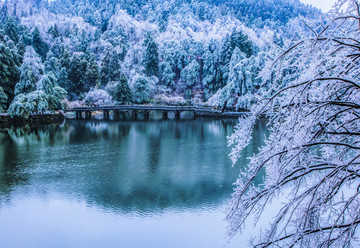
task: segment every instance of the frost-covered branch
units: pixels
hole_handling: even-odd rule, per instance
[[[360,193],[360,104],[359,29],[358,22],[352,21],[359,18],[359,5],[351,1],[347,1],[353,8],[349,7],[347,14],[341,16],[337,15],[319,34],[317,39],[310,39],[297,42],[276,59],[270,70],[262,72],[264,80],[271,83],[269,89],[251,110],[248,116],[240,121],[228,143],[234,147],[230,155],[234,163],[240,158],[240,152],[249,142],[249,136],[257,119],[264,115],[268,117],[268,127],[270,132],[259,152],[251,158],[248,166],[237,181],[227,218],[229,222],[229,236],[234,235],[242,229],[250,216],[255,216],[255,220],[259,220],[269,206],[275,205],[277,210],[269,227],[255,239],[255,247],[337,247],[350,246],[357,234],[356,229],[359,223]],[[267,171],[263,184],[258,186],[255,181],[263,167]]]

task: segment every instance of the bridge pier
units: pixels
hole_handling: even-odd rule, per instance
[[[91,111],[85,111],[85,119],[90,120],[91,118]]]
[[[149,120],[149,112],[151,111],[145,110],[144,111],[144,119],[145,121]]]
[[[132,109],[132,119],[136,121],[138,118],[138,111],[134,109],[133,111]]]
[[[76,119],[81,119],[82,115],[82,113],[83,112],[79,111],[74,112],[76,113]]]
[[[119,110],[115,110],[113,111],[114,115],[114,119],[116,120],[119,120],[120,118],[120,111]]]
[[[168,112],[167,111],[163,111],[162,113],[163,117],[163,120],[167,120],[168,118]]]
[[[109,120],[110,118],[109,110],[104,110],[103,113],[104,120]]]
[[[180,119],[180,115],[181,111],[176,110],[175,113],[175,120],[179,120]]]

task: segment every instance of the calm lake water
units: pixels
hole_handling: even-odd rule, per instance
[[[232,192],[232,184],[236,179],[242,166],[247,162],[244,158],[234,169],[228,156],[230,150],[227,146],[227,136],[231,135],[237,120],[207,120],[130,122],[74,121],[59,125],[49,125],[40,127],[3,130],[0,134],[0,247],[165,247],[197,247],[246,247],[251,233],[246,232],[227,243],[225,234],[227,225],[224,221],[226,204]],[[265,124],[261,121],[257,126],[251,146],[245,152],[247,157],[255,153],[265,134]]]

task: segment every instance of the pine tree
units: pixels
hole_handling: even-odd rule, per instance
[[[135,82],[134,85],[135,92],[134,97],[135,101],[138,103],[148,103],[150,100],[150,88],[148,80],[144,77],[138,77]]]
[[[4,91],[2,87],[0,87],[0,113],[4,112],[4,110],[6,107],[8,97],[7,96]]]
[[[37,81],[40,80],[41,77],[44,73],[44,66],[39,55],[36,52],[32,46],[27,46],[25,50],[25,53],[23,59],[23,63],[21,67],[20,66],[20,71],[23,71],[23,67],[24,68],[28,66],[31,67],[33,72],[35,76]]]
[[[118,83],[115,88],[113,95],[113,99],[121,104],[133,103],[133,95],[131,90],[128,84],[126,77],[122,74],[121,73],[120,79]]]
[[[175,73],[173,71],[169,62],[165,62],[164,64],[164,68],[163,72],[162,81],[166,86],[173,87],[175,84],[174,80],[175,78]]]
[[[55,39],[60,36],[59,33],[56,23],[55,25],[50,27],[48,31],[48,33],[53,37],[51,38]]]
[[[66,70],[68,70],[70,66],[71,58],[70,51],[69,53],[69,48],[67,47],[63,47],[61,48],[62,52],[60,60],[60,66],[66,68]]]
[[[108,76],[109,81],[118,81],[120,78],[121,74],[121,70],[120,59],[118,54],[116,51],[112,51],[112,52],[109,63],[109,78]]]
[[[231,58],[233,50],[232,51],[230,36],[228,35],[223,39],[223,44],[221,48],[220,53],[219,69],[216,80],[217,84],[215,87],[218,89],[224,87],[226,84],[228,80],[229,65]]]
[[[57,58],[55,57],[51,51],[49,51],[47,55],[47,58],[44,65],[45,69],[45,73],[47,73],[52,72],[57,79],[59,76],[59,70],[58,65],[59,63]]]
[[[36,89],[36,85],[37,79],[31,67],[27,65],[23,66],[22,66],[20,78],[20,81],[16,84],[15,89],[15,95],[24,94],[30,93],[30,92],[35,90]]]
[[[202,81],[204,89],[205,94],[205,98],[207,99],[219,89],[216,81],[218,70],[218,57],[216,53],[216,45],[215,41],[212,40],[209,45],[208,48],[207,52],[205,53],[203,61],[204,61],[203,72],[203,77]]]
[[[145,69],[145,74],[148,76],[154,76],[158,77],[159,69],[159,64],[158,47],[151,35],[150,33],[147,33],[144,43],[144,47],[146,48],[143,59],[143,61]]]
[[[20,63],[24,62],[23,61],[23,59],[25,52],[26,47],[23,41],[22,40],[21,38],[17,45],[17,52],[19,56],[20,60]]]
[[[69,85],[68,82],[68,73],[66,68],[64,67],[63,66],[60,70],[58,80],[59,87],[60,86],[65,89],[66,89],[70,88],[67,86]]]
[[[242,32],[244,31],[238,31],[234,30],[230,37],[231,39],[231,46],[233,51],[237,46],[240,50],[240,51],[246,54],[246,57],[250,57],[251,55],[255,54],[255,47],[252,41],[249,40],[247,35]]]
[[[70,81],[66,88],[66,90],[78,96],[83,92],[85,91],[85,87],[83,79],[85,75],[86,71],[86,67],[84,69],[84,61],[81,60],[78,55],[73,55],[70,64],[68,72],[68,80]],[[86,61],[85,64],[86,65]]]
[[[185,83],[186,87],[185,96],[187,98],[191,98],[192,90],[193,85],[194,87],[199,80],[199,70],[200,68],[198,63],[195,59],[181,71],[181,80]]]
[[[86,81],[89,86],[90,87],[94,87],[96,86],[98,82],[100,77],[99,73],[99,69],[96,61],[95,54],[91,54],[88,61],[86,71]]]
[[[82,30],[80,41],[80,43],[77,47],[77,50],[82,52],[87,53],[89,48],[89,39],[85,31],[86,30]]]
[[[32,45],[36,52],[40,55],[43,60],[45,60],[48,49],[47,44],[44,42],[43,41],[40,35],[40,33],[37,27],[36,26],[34,30],[32,33]]]
[[[6,23],[5,26],[5,34],[9,36],[11,40],[12,40],[17,44],[19,40],[19,37],[17,27],[15,21],[11,18],[9,18]]]
[[[60,109],[62,108],[61,101],[66,98],[67,92],[62,88],[57,85],[57,81],[55,75],[51,72],[49,72],[49,74],[43,76],[43,77],[37,86],[37,90],[39,90],[43,92],[47,95],[48,106],[48,110],[53,110]]]
[[[107,50],[104,57],[102,61],[100,74],[101,82],[102,85],[106,85],[110,80],[109,79],[110,56],[111,56],[110,51],[111,50]]]
[[[2,87],[5,94],[6,94],[7,98],[7,102],[5,108],[7,108],[12,100],[13,100],[14,95],[14,91],[15,85],[19,78],[20,73],[19,72],[18,65],[19,67],[18,61],[16,57],[19,56],[14,52],[16,51],[11,50],[4,45],[4,44],[0,42],[0,87]]]

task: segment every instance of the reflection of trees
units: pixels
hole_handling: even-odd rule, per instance
[[[26,174],[19,173],[21,170],[21,165],[17,163],[17,149],[16,145],[12,140],[7,132],[2,132],[0,135],[1,144],[0,149],[0,189],[1,195],[6,196],[11,193],[14,187],[26,183],[28,179]],[[0,199],[4,199],[1,196]]]
[[[38,127],[28,127],[23,130],[10,130],[0,138],[13,145],[1,146],[2,152],[14,157],[17,171],[13,171],[4,165],[11,165],[3,158],[3,173],[10,173],[10,180],[17,180],[16,175],[20,178],[26,178],[28,186],[36,188],[40,185],[45,185],[51,195],[53,191],[74,195],[78,198],[85,199],[88,203],[119,211],[150,211],[154,209],[191,207],[203,204],[217,204],[224,197],[228,197],[232,191],[232,184],[238,174],[238,168],[231,168],[231,162],[228,157],[227,136],[231,134],[235,122],[231,120],[209,120],[142,122],[132,122],[128,121],[116,122],[90,121],[68,121],[63,126],[53,125]],[[5,179],[3,175],[0,183],[6,187]]]
[[[89,202],[108,208],[112,208],[122,211],[129,211],[134,210],[147,211],[169,207],[181,208],[203,204],[216,204],[224,197],[228,197],[232,191],[232,183],[238,174],[237,169],[231,168],[231,163],[227,156],[226,148],[227,144],[226,136],[231,133],[234,121],[201,121],[173,122],[165,122],[151,123],[137,122],[132,124],[132,128],[128,139],[124,139],[125,144],[128,149],[127,153],[116,158],[120,160],[107,160],[108,164],[104,166],[107,170],[95,174],[100,176],[101,180],[91,179],[92,175],[85,176],[91,184],[84,192]],[[217,151],[220,146],[223,150]],[[181,142],[177,139],[181,136]]]

